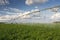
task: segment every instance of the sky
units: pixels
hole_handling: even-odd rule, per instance
[[[60,0],[0,0],[0,22],[6,22],[7,20],[16,19],[15,21],[13,22],[35,22],[39,23],[37,22],[41,23],[45,23],[49,22],[54,21],[54,17],[56,21],[57,20],[60,20],[60,12],[56,12],[58,13],[56,15],[55,12],[52,12],[48,10],[45,10],[40,12],[32,13],[33,12],[41,10],[47,8],[53,7],[59,5],[60,5]],[[31,13],[30,15],[26,15],[24,14],[29,14],[27,13]],[[20,16],[23,15],[25,16]],[[17,19],[15,18],[19,18]],[[55,16],[56,16],[56,17],[55,18]]]

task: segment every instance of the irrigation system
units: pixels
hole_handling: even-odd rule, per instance
[[[34,14],[39,12],[40,14],[41,11],[50,10],[50,11],[55,13],[55,14],[59,11],[60,7],[60,5],[59,5],[52,7],[43,9],[41,10],[37,10],[33,11],[23,14],[22,14],[15,18],[11,18],[13,19],[9,20],[9,23],[11,21],[13,22],[17,19],[22,18],[25,19],[23,18],[27,19],[31,17],[29,17],[27,18],[25,17],[30,15],[30,14]],[[33,15],[33,16],[34,16],[35,15]],[[55,18],[54,17],[54,19],[55,19]],[[12,21],[12,20],[13,20],[14,21]]]

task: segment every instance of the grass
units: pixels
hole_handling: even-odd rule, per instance
[[[60,40],[60,24],[2,24],[4,23],[0,24],[0,40]]]

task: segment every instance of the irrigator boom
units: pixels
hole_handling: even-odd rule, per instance
[[[59,4],[58,6],[54,6],[54,7],[47,8],[40,10],[35,10],[30,12],[24,13],[20,15],[17,15],[19,16],[13,19],[10,20],[15,20],[21,18],[27,18],[25,17],[29,15],[30,17],[30,14],[34,14],[38,12],[40,12],[46,10],[52,10],[52,12],[57,12],[59,10],[60,6]]]
[[[26,17],[27,19],[31,17],[30,16],[30,14],[34,14],[38,12],[40,12],[40,10],[34,10],[36,11],[27,12],[29,13],[24,13],[20,15],[17,15],[19,16],[13,19],[10,20],[15,20],[21,18],[25,19]],[[29,17],[27,17],[28,15]]]

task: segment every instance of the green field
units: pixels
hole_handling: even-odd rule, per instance
[[[60,40],[60,24],[0,24],[0,40]]]

